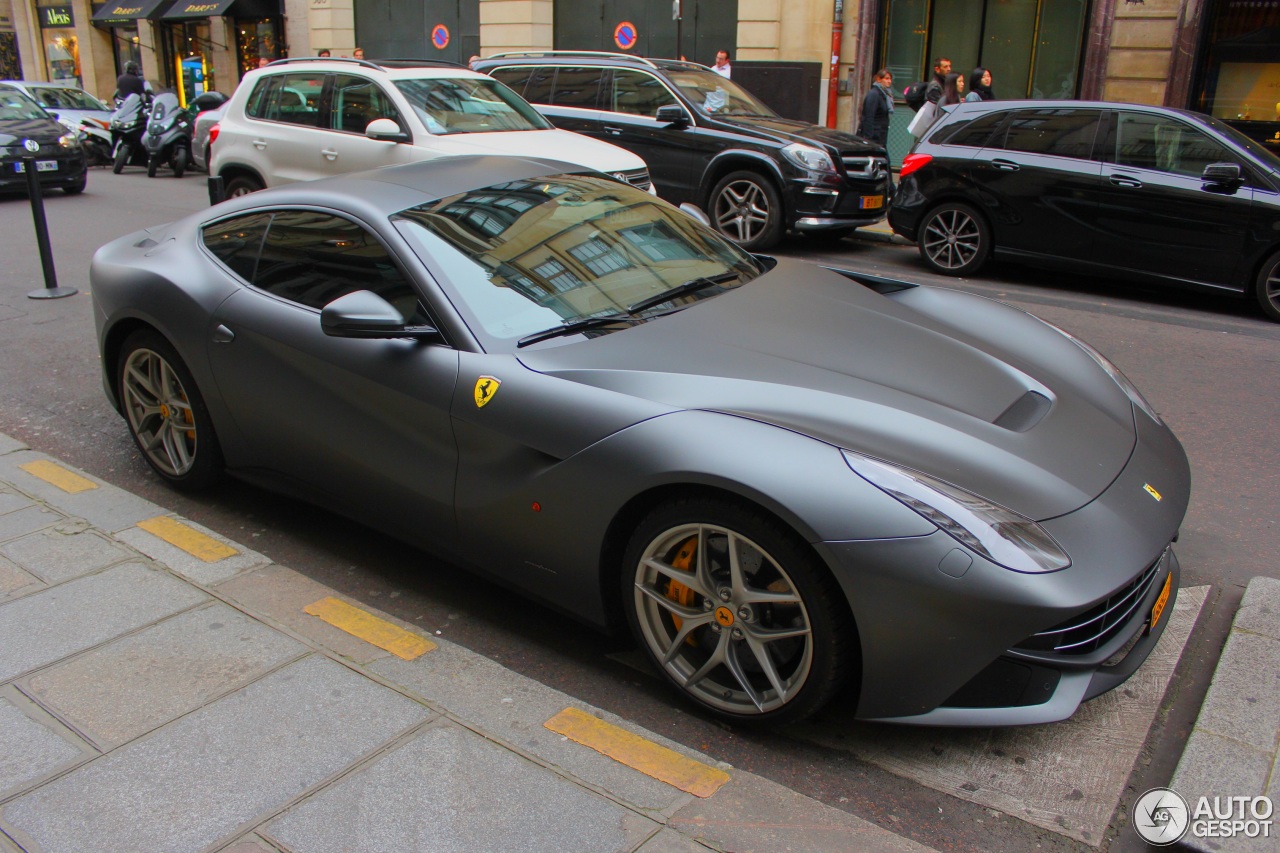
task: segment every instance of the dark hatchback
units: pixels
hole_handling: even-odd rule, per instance
[[[882,219],[893,192],[885,148],[851,134],[782,117],[737,84],[696,63],[621,55],[554,52],[501,54],[477,63],[475,68],[507,84],[559,128],[581,133],[624,147],[645,159],[659,196],[673,204],[690,203],[704,207],[716,229],[748,250],[761,250],[777,243],[786,232],[817,233],[837,237]]]
[[[1280,158],[1217,119],[1183,110],[1106,102],[1005,101],[960,104],[947,112],[904,160],[888,221],[895,232],[918,243],[923,258],[937,272],[953,275],[974,274],[990,256],[1255,298],[1268,318],[1280,322]]]
[[[59,187],[69,194],[77,194],[85,189],[87,178],[86,160],[80,143],[67,128],[49,116],[41,106],[16,88],[0,84],[0,192],[26,192],[27,181],[24,171],[24,158],[33,158],[42,187]]]

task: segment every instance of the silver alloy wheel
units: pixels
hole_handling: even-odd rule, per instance
[[[1274,318],[1280,318],[1280,258],[1277,258],[1263,275],[1259,284],[1259,296],[1265,310],[1270,309],[1268,313]]]
[[[161,355],[150,349],[140,348],[131,353],[125,365],[122,382],[123,404],[128,422],[144,452],[156,467],[170,476],[181,477],[190,471],[195,462],[197,449],[196,423],[188,396],[175,370]]]
[[[668,675],[690,695],[711,706],[737,715],[752,716],[777,710],[794,698],[806,684],[813,661],[813,635],[808,613],[793,581],[774,559],[751,540],[731,530],[714,525],[686,524],[665,530],[646,547],[635,571],[635,609],[644,642]]]
[[[713,215],[717,229],[739,243],[746,243],[759,238],[769,226],[770,218],[775,212],[771,210],[769,199],[763,188],[754,180],[742,179],[726,185],[715,200]]]
[[[932,262],[943,269],[958,269],[972,262],[981,250],[982,233],[979,224],[965,211],[950,207],[930,218],[925,228],[922,240],[924,250]]]

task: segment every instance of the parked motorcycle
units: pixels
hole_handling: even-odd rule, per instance
[[[190,160],[193,114],[182,107],[177,96],[172,93],[163,93],[155,97],[151,106],[143,141],[147,154],[147,175],[154,178],[160,165],[166,162],[172,169],[175,177],[182,177]]]
[[[147,165],[148,157],[143,141],[143,137],[148,117],[147,105],[143,98],[136,94],[131,94],[121,102],[111,117],[110,128],[113,142],[112,157],[112,169],[115,174],[119,174],[126,165]]]

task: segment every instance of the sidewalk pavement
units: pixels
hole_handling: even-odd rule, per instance
[[[515,673],[482,656],[347,600],[305,576],[0,434],[0,853],[48,851],[199,851],[309,853],[376,851],[629,851],[687,853],[700,850],[925,851],[929,848],[642,729]]]
[[[859,228],[853,232],[852,236],[856,239],[874,242],[891,243],[904,246],[915,246],[914,242],[895,234],[890,227],[886,219],[882,219],[872,225]]]

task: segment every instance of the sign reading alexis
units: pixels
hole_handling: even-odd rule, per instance
[[[615,43],[620,49],[627,50],[635,46],[638,36],[638,32],[636,27],[632,22],[626,21],[622,21],[615,29],[614,35]]]
[[[39,20],[41,28],[62,28],[75,26],[72,6],[67,6],[51,6],[39,7]]]
[[[431,43],[438,49],[444,49],[449,44],[450,38],[450,34],[448,28],[442,24],[437,24],[433,29],[431,33]]]

